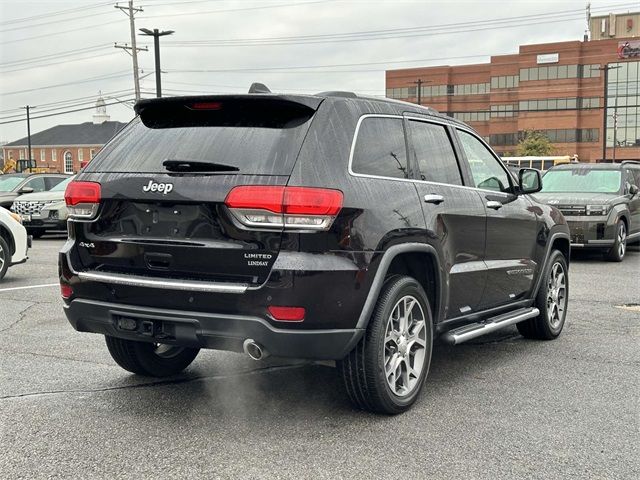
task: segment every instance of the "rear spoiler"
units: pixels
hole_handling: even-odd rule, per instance
[[[257,94],[244,94],[240,95],[221,95],[173,97],[139,100],[134,108],[144,124],[150,128],[165,128],[207,126],[228,126],[274,128],[288,128],[298,126],[311,118],[324,99],[320,97],[297,95]]]

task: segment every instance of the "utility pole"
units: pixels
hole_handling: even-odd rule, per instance
[[[27,158],[28,164],[28,168],[32,168],[32,148],[31,144],[30,121],[30,109],[33,108],[37,108],[33,106],[26,105],[24,108],[26,109],[27,130],[28,150]]]
[[[421,105],[421,88],[423,83],[422,79],[418,79],[418,80],[412,83],[417,84],[417,104],[420,105]]]
[[[606,147],[608,109],[608,84],[609,70],[621,68],[620,66],[610,66],[608,63],[603,66],[596,69],[604,72],[604,78],[603,101],[604,105],[602,137],[602,161],[606,163]],[[614,112],[614,119],[617,113],[617,81],[616,83],[615,103]],[[615,154],[615,135],[616,129],[614,125],[614,156]]]
[[[115,43],[115,48],[121,48],[129,53],[129,49],[133,60],[134,85],[136,102],[140,100],[140,91],[137,52],[140,51],[149,51],[146,47],[142,48],[138,48],[136,44],[135,27],[135,13],[142,12],[143,8],[134,8],[133,4],[133,0],[129,0],[128,6],[115,5],[114,7],[119,9],[129,17],[131,37],[131,46],[126,45],[122,46]]]
[[[160,56],[159,37],[173,34],[175,32],[171,30],[162,32],[157,29],[150,30],[145,28],[138,29],[143,32],[143,35],[150,36],[154,37],[155,68],[156,88],[156,95],[159,99],[162,95],[161,88],[161,77]]]

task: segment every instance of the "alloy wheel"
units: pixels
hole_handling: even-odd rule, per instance
[[[563,266],[559,261],[553,264],[549,277],[547,289],[547,319],[551,328],[556,329],[559,327],[564,319],[564,315],[566,308],[567,298],[566,277],[566,273]]]
[[[618,249],[618,254],[620,258],[623,258],[626,252],[626,225],[622,222],[619,226],[617,235]]]
[[[419,301],[411,295],[403,297],[396,303],[388,320],[385,332],[384,349],[384,370],[387,383],[393,393],[398,396],[403,397],[409,395],[417,386],[423,370],[426,351],[426,325],[424,311]]]
[[[1,245],[0,246],[0,273],[3,269],[5,264],[5,251]]]

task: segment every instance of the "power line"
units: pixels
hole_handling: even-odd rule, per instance
[[[167,42],[167,46],[172,45],[185,46],[189,45],[206,46],[241,46],[299,44],[320,43],[329,43],[378,39],[402,38],[435,34],[457,33],[459,32],[451,32],[451,28],[461,28],[463,32],[500,28],[508,28],[566,21],[568,17],[582,19],[582,10],[573,9],[558,12],[489,19],[416,27],[409,27],[381,30],[295,36],[228,39],[219,39],[199,41],[187,41]],[[620,6],[630,6],[634,4],[620,4]],[[514,23],[518,21],[527,22],[522,24]],[[537,23],[529,23],[534,20]]]
[[[103,6],[112,4],[114,2],[102,2],[64,10],[51,12],[32,16],[6,20],[4,21],[0,21],[0,25],[4,25],[8,24],[17,23],[27,22],[32,20],[36,20],[42,18],[50,18],[48,17],[63,15],[71,13],[75,13],[80,11],[84,11],[96,8]]]
[[[101,12],[93,13],[89,15],[86,14],[82,16],[69,18],[57,19],[39,23],[30,25],[22,25],[4,29],[0,31],[0,33],[4,33],[12,31],[21,30],[29,28],[36,28],[52,24],[57,24],[79,20],[84,20],[89,17],[94,17],[106,15],[111,15],[115,12]]]
[[[248,7],[243,7],[223,9],[204,11],[198,11],[177,13],[152,15],[140,17],[142,19],[146,19],[166,17],[170,17],[198,15],[233,12],[258,10],[279,8],[294,7],[338,1],[336,0],[313,0],[315,1],[310,1],[294,3],[290,3],[273,5],[267,5]],[[151,6],[159,6],[157,5],[148,5]]]
[[[89,110],[95,108],[95,106],[91,106],[89,107],[79,108],[57,113],[53,113],[45,115],[40,115],[36,117],[31,117],[31,121],[32,120],[67,114],[76,112],[80,111]],[[132,97],[131,99],[121,100],[109,103],[105,103],[106,106],[114,105],[129,102],[136,101]],[[23,119],[4,121],[0,122],[0,124],[8,124],[12,123],[23,122],[24,118]]]
[[[91,77],[86,79],[46,86],[33,88],[10,92],[3,92],[2,95],[6,96],[11,95],[30,92],[34,91],[50,89],[51,88],[64,87],[77,84],[88,83],[95,81],[98,81],[111,79],[120,78],[128,75],[127,71],[121,71],[101,76]]]
[[[47,67],[62,64],[66,64],[79,61],[88,60],[92,60],[98,58],[114,55],[117,55],[117,52],[109,52],[98,55],[94,55],[71,59],[30,66],[25,66],[21,68],[17,68],[8,70],[4,70],[0,73],[4,74],[9,73]]]

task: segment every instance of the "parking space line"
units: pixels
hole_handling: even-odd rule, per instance
[[[0,293],[2,292],[18,290],[25,289],[42,288],[46,287],[59,286],[59,283],[52,283],[50,284],[46,284],[27,286],[18,287],[14,287],[2,289],[0,289]]]

